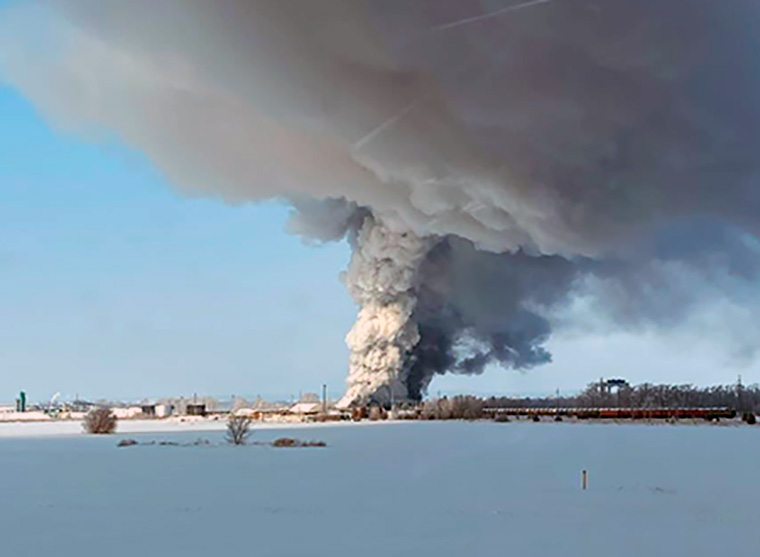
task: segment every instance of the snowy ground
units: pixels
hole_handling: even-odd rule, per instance
[[[262,442],[284,435],[328,441],[326,449],[276,449],[260,446],[138,447],[116,448],[118,439],[192,441],[200,436],[221,443],[222,431],[124,434],[112,436],[7,437],[0,439],[0,541],[3,556],[182,556],[253,555],[265,557],[330,556],[438,556],[565,555],[575,557],[753,555],[760,544],[760,481],[756,478],[760,461],[760,427],[710,427],[532,423],[413,423],[382,425],[258,430],[254,438]],[[580,490],[581,469],[589,470],[589,491]]]
[[[118,420],[117,425],[117,431],[121,434],[160,433],[200,433],[222,431],[226,428],[226,418],[213,419],[209,418],[203,419],[186,418],[181,420],[170,419],[156,420]],[[64,420],[58,421],[51,420],[35,422],[0,422],[0,439],[10,437],[66,436],[75,435],[79,436],[83,434],[82,422],[75,420]],[[354,425],[350,422],[329,422],[309,424],[297,423],[265,423],[257,422],[255,428],[260,429],[312,428]]]

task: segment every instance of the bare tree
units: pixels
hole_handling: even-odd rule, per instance
[[[92,434],[112,434],[116,429],[117,421],[116,417],[109,408],[100,407],[91,409],[84,417],[83,427],[86,432]]]
[[[441,420],[460,419],[475,420],[483,417],[483,401],[475,397],[468,395],[459,395],[452,398],[445,397],[433,400],[423,403],[421,410],[421,415],[422,419],[433,420]]]
[[[228,420],[226,436],[228,443],[235,445],[243,445],[251,434],[250,428],[252,421],[251,417],[240,415],[231,415]]]

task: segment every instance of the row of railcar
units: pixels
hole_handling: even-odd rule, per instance
[[[614,419],[625,420],[680,419],[697,419],[714,420],[723,418],[730,419],[735,418],[737,414],[734,409],[726,408],[488,408],[483,411],[492,415],[533,417],[537,416],[558,417],[571,417],[579,419]]]

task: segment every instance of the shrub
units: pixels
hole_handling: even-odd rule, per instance
[[[326,447],[326,443],[322,441],[301,441],[297,439],[289,438],[277,438],[272,444],[273,447],[281,448],[304,447]]]
[[[290,438],[278,438],[271,444],[275,447],[291,447],[296,446],[298,440]]]
[[[497,413],[494,418],[494,421],[498,423],[508,423],[511,421],[508,415],[504,414],[501,414]]]
[[[752,412],[747,412],[742,414],[742,421],[743,421],[750,425],[755,425],[756,423],[756,417],[754,413]]]
[[[387,416],[384,410],[378,406],[371,406],[369,412],[369,420],[374,421],[383,420],[387,418]]]
[[[92,408],[85,416],[83,423],[84,431],[90,434],[112,434],[116,429],[117,421],[116,417],[109,408]]]
[[[237,445],[244,445],[251,434],[250,428],[252,421],[251,417],[239,415],[231,415],[228,420],[227,426],[226,439],[230,444]]]

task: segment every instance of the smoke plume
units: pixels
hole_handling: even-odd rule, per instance
[[[97,138],[112,135],[147,154],[173,183],[195,195],[215,195],[235,203],[276,197],[294,205],[290,230],[322,242],[348,237],[354,252],[344,281],[359,306],[359,319],[347,338],[351,353],[348,393],[343,403],[393,396],[419,398],[437,373],[479,373],[489,364],[525,369],[551,360],[543,345],[556,324],[572,327],[562,310],[578,299],[622,327],[675,326],[712,304],[732,306],[732,315],[743,314],[741,330],[757,331],[756,287],[760,261],[760,155],[760,63],[760,11],[755,0],[390,0],[150,0],[38,0],[0,14],[0,71],[60,125]],[[719,327],[734,338],[734,320]]]
[[[430,241],[405,231],[394,231],[368,214],[351,241],[354,253],[344,278],[350,293],[360,307],[358,319],[346,339],[351,353],[347,392],[340,404],[346,406],[354,401],[365,399],[369,395],[408,398],[407,386],[409,369],[405,364],[421,339],[417,325],[412,318],[416,305],[420,266],[430,246]]]

